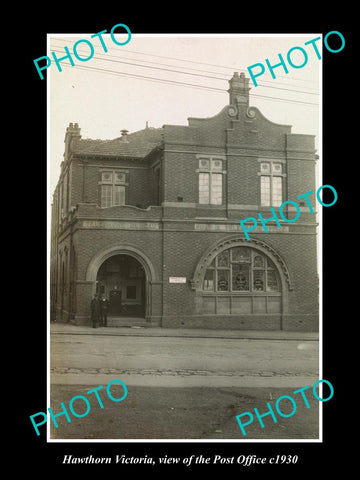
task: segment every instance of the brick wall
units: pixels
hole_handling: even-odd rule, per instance
[[[149,259],[155,270],[157,276],[156,281],[161,281],[162,245],[161,232],[143,231],[112,230],[96,229],[86,228],[88,229],[77,229],[74,238],[74,242],[78,260],[77,263],[77,282],[85,282],[88,280],[86,274],[91,261],[102,251],[105,249],[113,247],[114,251],[118,249],[125,249],[129,246],[140,252],[144,252],[144,259]],[[86,295],[86,298],[79,301],[77,309],[77,315],[83,316],[89,313],[89,307],[91,295],[94,291],[95,286],[93,283],[90,288],[85,286],[80,286],[76,296]],[[154,298],[152,302],[152,314],[158,316],[161,314],[161,305],[158,299]],[[155,286],[154,295],[160,295]]]
[[[100,205],[100,182],[101,178],[100,173],[101,169],[107,168],[112,169],[121,169],[127,171],[127,183],[129,184],[126,190],[126,204],[139,207],[144,209],[151,205],[154,205],[155,192],[154,177],[154,170],[152,166],[140,161],[122,161],[102,158],[87,160],[79,158],[75,158],[70,164],[71,185],[70,198],[70,206],[75,206],[80,203],[94,203]]]
[[[163,297],[164,309],[163,326],[175,326],[180,324],[198,326],[204,326],[208,323],[212,328],[224,326],[226,316],[222,316],[218,324],[215,316],[207,315],[199,315],[196,311],[196,293],[191,288],[190,283],[202,254],[215,243],[221,241],[230,236],[220,233],[176,231],[165,233],[164,264],[164,280]],[[318,330],[318,282],[316,258],[316,237],[311,235],[264,234],[254,235],[254,239],[260,239],[272,247],[285,260],[290,276],[292,291],[286,284],[287,301],[286,310],[292,315],[286,318],[294,324],[292,328],[296,327],[309,330]],[[253,328],[277,328],[280,324],[280,315],[265,316],[257,315],[232,315],[227,318],[233,328],[247,328],[252,323]],[[170,284],[167,279],[171,276],[187,277],[187,284]],[[252,246],[251,242],[247,245]]]

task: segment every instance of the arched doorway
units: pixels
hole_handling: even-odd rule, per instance
[[[152,314],[152,285],[157,279],[154,267],[149,257],[139,249],[131,245],[113,245],[97,251],[90,261],[87,267],[85,279],[91,288],[89,292],[88,302],[90,303],[92,296],[97,290],[100,291],[98,274],[103,264],[109,259],[119,256],[127,257],[123,263],[132,264],[131,259],[135,260],[137,266],[141,266],[144,272],[144,276],[142,293],[144,317],[147,322],[151,322]],[[110,275],[106,275],[108,291],[110,292],[110,287],[119,286],[111,283]],[[134,295],[134,289],[129,289],[129,296]],[[131,278],[129,269],[126,277]],[[112,288],[113,291],[117,289]]]
[[[96,293],[107,298],[109,302],[109,310],[108,315],[111,317],[128,317],[145,318],[146,312],[146,273],[144,268],[140,261],[130,255],[121,253],[113,255],[108,258],[103,262],[98,270],[96,280]]]

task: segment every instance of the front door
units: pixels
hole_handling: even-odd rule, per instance
[[[109,314],[116,315],[120,315],[121,313],[121,301],[122,297],[121,290],[111,290],[109,293]]]

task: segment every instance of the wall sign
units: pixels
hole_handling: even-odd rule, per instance
[[[169,277],[169,283],[181,284],[185,284],[186,282],[186,277]]]

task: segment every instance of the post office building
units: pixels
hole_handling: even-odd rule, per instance
[[[316,215],[311,214],[306,203],[299,201],[302,216],[294,223],[281,221],[281,229],[274,220],[267,223],[267,233],[260,225],[251,232],[251,241],[246,240],[239,221],[260,214],[267,219],[283,203],[316,188],[316,160],[315,139],[313,135],[291,133],[292,126],[274,123],[250,104],[249,78],[236,72],[229,82],[228,99],[221,111],[208,118],[188,118],[188,125],[165,125],[161,128],[146,128],[132,133],[121,129],[118,137],[110,140],[83,139],[78,123],[70,123],[65,132],[65,150],[59,180],[53,195],[51,227],[50,292],[51,311],[59,318],[80,325],[90,324],[90,303],[94,294],[104,295],[109,300],[108,325],[135,325],[187,328],[289,330],[317,331],[319,322]],[[289,202],[282,212],[289,218],[296,213]]]

